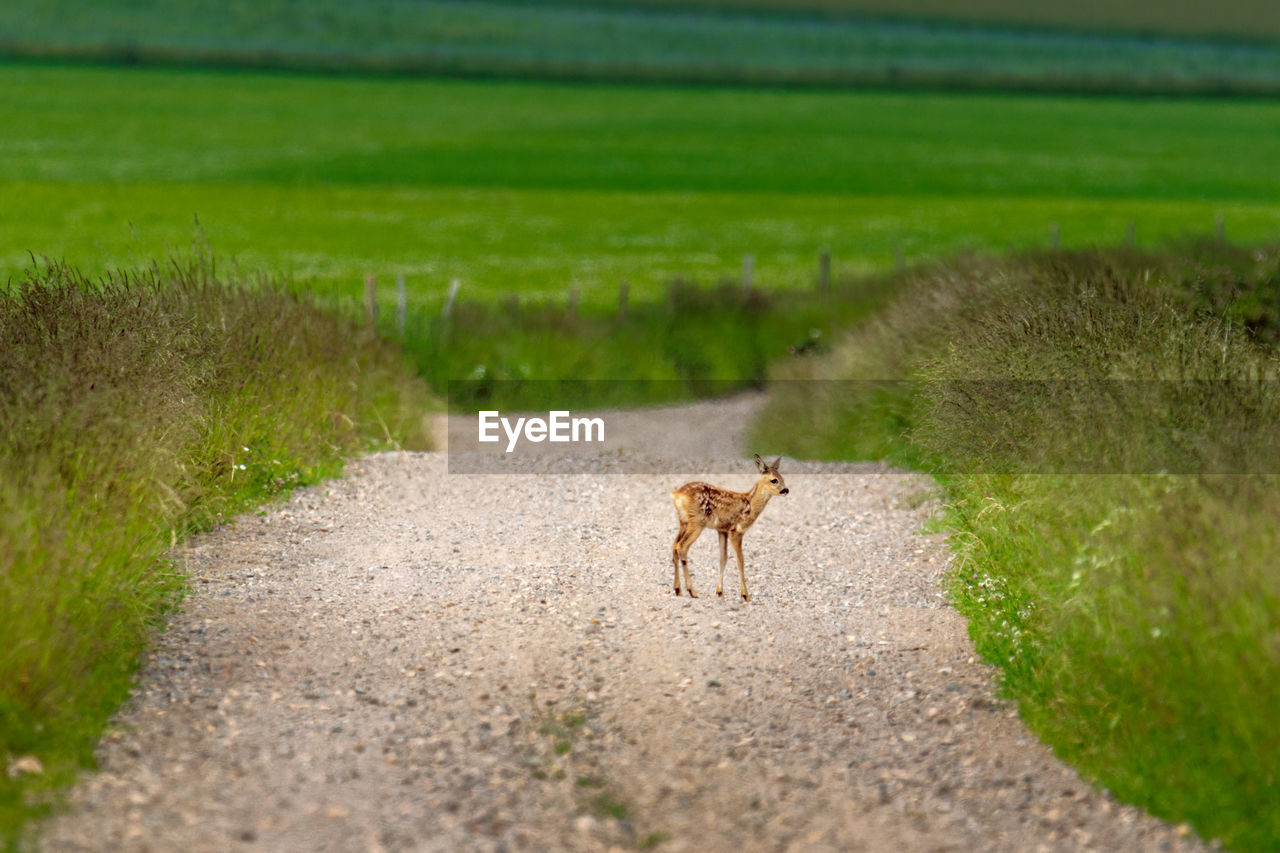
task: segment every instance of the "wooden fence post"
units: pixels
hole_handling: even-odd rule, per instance
[[[442,313],[442,319],[446,321],[450,319],[454,309],[454,304],[460,288],[460,280],[455,278],[451,280],[444,307]]]
[[[1056,250],[1060,248],[1060,228],[1058,222],[1051,222],[1049,225],[1049,229],[1050,245],[1051,249]]]
[[[371,328],[376,328],[378,317],[377,290],[376,289],[376,276],[370,273],[365,276],[365,291],[366,303],[369,321]]]
[[[819,259],[819,290],[824,294],[829,292],[830,288],[831,259],[829,250],[824,249],[820,252]]]
[[[403,273],[398,273],[396,277],[396,294],[397,298],[396,309],[396,323],[397,331],[402,339],[404,337],[407,317],[407,294],[405,276]]]

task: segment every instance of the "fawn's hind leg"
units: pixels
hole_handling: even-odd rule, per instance
[[[677,538],[676,544],[678,561],[683,570],[684,578],[684,588],[690,597],[698,597],[692,585],[688,561],[688,553],[691,546],[701,533],[704,527],[690,522]],[[678,585],[675,591],[679,595]]]
[[[675,595],[680,595],[681,591],[680,584],[680,558],[681,560],[680,548],[681,542],[686,533],[688,526],[687,522],[681,521],[679,530],[672,547],[673,563],[673,587]]]

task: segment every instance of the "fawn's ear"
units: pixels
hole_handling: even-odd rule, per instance
[[[760,472],[763,473],[768,470],[768,467],[764,461],[758,453],[754,455],[754,459]]]
[[[777,473],[779,464],[781,460],[781,456],[778,456],[768,467]]]

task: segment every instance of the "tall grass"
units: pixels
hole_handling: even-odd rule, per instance
[[[886,455],[936,473],[949,493],[946,521],[956,555],[950,589],[980,652],[1003,669],[1005,689],[1019,700],[1023,716],[1063,756],[1122,797],[1239,850],[1274,850],[1280,843],[1280,751],[1273,713],[1280,699],[1280,577],[1274,570],[1280,489],[1280,387],[1275,358],[1275,308],[1280,302],[1280,251],[1249,252],[1203,243],[1158,255],[1120,252],[1050,255],[959,263],[915,272],[902,297],[823,361],[794,367],[760,426],[764,439],[800,455],[839,457]]]
[[[51,791],[88,763],[105,720],[127,693],[137,657],[161,615],[183,592],[183,580],[164,556],[173,541],[261,501],[340,471],[343,455],[375,447],[424,443],[423,415],[430,402],[424,388],[404,372],[399,354],[357,323],[269,285],[250,286],[220,281],[210,262],[197,261],[91,281],[64,264],[35,267],[0,293],[0,761],[31,754],[43,762],[43,774],[0,775],[0,842],[15,840],[23,819],[48,809]]]

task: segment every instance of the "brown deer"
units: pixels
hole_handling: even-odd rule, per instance
[[[754,458],[761,476],[752,488],[744,493],[720,488],[701,482],[690,482],[671,493],[679,517],[680,529],[673,545],[674,593],[680,595],[680,571],[683,564],[684,586],[690,597],[697,597],[691,583],[687,557],[690,547],[706,527],[718,531],[720,548],[720,570],[716,594],[723,597],[723,579],[729,540],[733,543],[740,574],[741,594],[744,601],[751,601],[746,584],[742,545],[743,535],[757,520],[772,496],[790,492],[778,471],[781,456],[768,465],[757,453]]]

